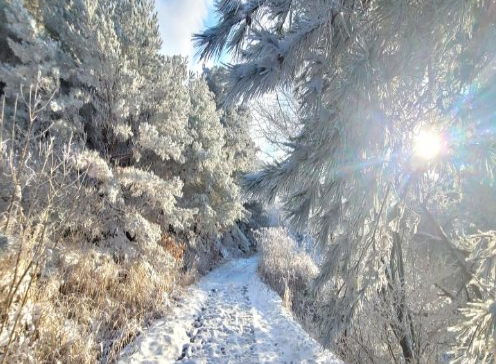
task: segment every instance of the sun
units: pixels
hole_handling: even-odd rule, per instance
[[[421,159],[426,161],[430,161],[436,158],[441,153],[443,146],[443,140],[440,134],[432,131],[422,131],[415,137],[414,142],[414,155]]]

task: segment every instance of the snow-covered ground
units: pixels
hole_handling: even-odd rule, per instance
[[[331,353],[323,350],[294,320],[284,307],[278,295],[261,282],[256,273],[258,259],[250,258],[228,262],[202,279],[198,285],[189,289],[184,301],[179,303],[172,314],[165,319],[156,323],[135,342],[125,349],[121,364],[188,363],[321,363],[335,364],[342,363]]]

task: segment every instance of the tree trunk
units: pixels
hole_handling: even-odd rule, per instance
[[[413,347],[414,330],[411,318],[406,304],[405,285],[405,278],[401,245],[401,237],[397,232],[393,232],[393,247],[391,251],[390,264],[386,269],[387,287],[383,287],[381,293],[386,304],[390,303],[387,298],[388,291],[392,298],[393,309],[396,317],[389,324],[400,345],[402,353],[406,363],[415,363],[415,353]]]

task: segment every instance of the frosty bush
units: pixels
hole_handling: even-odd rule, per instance
[[[266,228],[255,231],[255,236],[257,243],[257,247],[260,253],[260,258],[258,270],[263,280],[282,297],[288,309],[292,309],[300,320],[304,323],[307,328],[315,330],[314,323],[314,319],[316,303],[311,295],[311,283],[318,273],[318,268],[309,255],[305,252],[297,249],[294,240],[289,237],[287,229],[281,227],[277,228]]]
[[[33,323],[30,319],[31,310],[27,308],[30,304],[34,288],[41,277],[45,276],[50,269],[51,255],[57,246],[62,227],[63,219],[72,217],[75,211],[70,198],[78,198],[81,190],[81,180],[74,171],[72,159],[72,145],[68,144],[61,151],[57,150],[52,140],[39,141],[39,133],[35,132],[38,115],[44,111],[51,98],[36,91],[42,86],[37,84],[29,88],[28,93],[20,95],[23,102],[15,103],[13,107],[14,113],[10,118],[10,124],[6,122],[6,109],[5,96],[0,107],[0,153],[2,161],[0,167],[0,192],[2,196],[0,208],[0,234],[2,238],[2,245],[0,251],[0,267],[2,274],[0,285],[1,298],[0,303],[0,342],[1,362],[5,363],[9,356],[19,354],[28,349],[22,333],[28,326],[28,331],[34,331]],[[26,114],[27,131],[19,134],[17,122],[17,110]],[[6,130],[6,123],[11,127]]]

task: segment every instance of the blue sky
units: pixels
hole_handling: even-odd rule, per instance
[[[200,69],[201,67],[194,56],[196,52],[191,41],[192,34],[202,31],[206,27],[215,23],[215,14],[213,10],[214,0],[156,0],[156,4],[160,25],[160,29],[163,40],[163,53],[169,55],[180,54],[189,58],[191,69]]]

